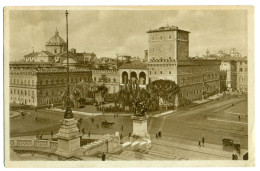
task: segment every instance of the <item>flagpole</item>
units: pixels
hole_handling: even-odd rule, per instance
[[[70,94],[69,79],[69,63],[68,48],[68,12],[67,9],[65,14],[66,16],[66,40],[67,38],[66,46],[67,54],[66,52],[67,58],[67,105],[66,110],[64,116],[65,119],[69,119],[73,118],[73,115],[70,104]]]

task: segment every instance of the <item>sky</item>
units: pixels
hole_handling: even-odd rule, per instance
[[[116,57],[116,54],[144,57],[144,50],[148,49],[148,36],[146,32],[151,29],[156,29],[167,24],[177,26],[182,30],[186,30],[190,32],[190,45],[189,43],[190,56],[202,56],[208,48],[211,54],[224,49],[227,53],[232,48],[237,48],[242,56],[247,56],[247,12],[242,10],[199,10],[201,11],[191,10],[125,10],[71,10],[68,17],[69,29],[69,49],[74,48],[79,52],[93,52],[97,54],[97,57]],[[9,58],[11,61],[23,59],[23,56],[33,51],[40,51],[45,50],[45,43],[54,35],[57,28],[61,37],[66,41],[66,28],[65,11],[59,10],[11,10],[9,17]]]

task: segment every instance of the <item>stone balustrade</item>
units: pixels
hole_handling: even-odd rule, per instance
[[[46,148],[57,149],[58,147],[58,142],[56,141],[44,140],[28,139],[10,139],[10,146],[14,148],[17,147],[24,147],[41,148]]]

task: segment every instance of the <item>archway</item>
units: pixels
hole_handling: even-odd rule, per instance
[[[141,85],[145,85],[146,83],[146,74],[143,72],[142,71],[139,75],[140,86]]]
[[[137,76],[136,72],[131,72],[130,78],[132,83],[133,83],[137,80]]]
[[[122,74],[122,83],[125,84],[128,82],[128,74],[125,70]]]

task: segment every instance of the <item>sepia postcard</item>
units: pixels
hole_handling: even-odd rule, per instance
[[[4,7],[4,101],[5,167],[191,167],[214,167],[218,166],[249,167],[255,165],[254,63],[254,6],[248,6],[99,6],[94,7]]]

